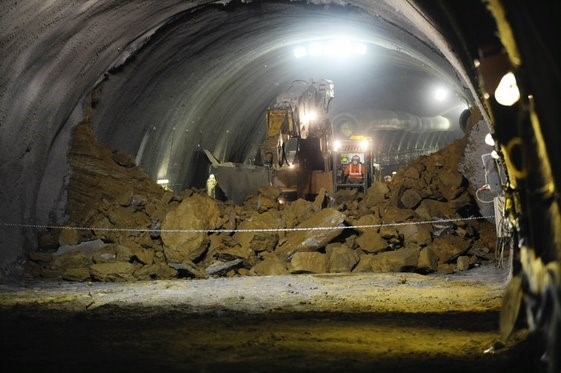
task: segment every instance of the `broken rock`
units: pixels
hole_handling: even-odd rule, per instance
[[[435,218],[451,218],[455,215],[455,211],[448,203],[434,200],[430,199],[424,199],[421,203],[414,211],[423,219],[428,220],[432,220]]]
[[[154,263],[156,264],[147,265],[143,266],[135,271],[133,275],[136,279],[141,280],[163,279],[167,279],[176,278],[178,273],[176,270],[163,263]]]
[[[181,275],[181,271],[183,271],[183,278],[187,273],[188,277],[202,278],[206,278],[208,277],[204,269],[201,268],[189,260],[185,260],[181,263],[169,263],[169,267],[177,271],[178,275]]]
[[[457,267],[458,271],[465,271],[469,269],[470,265],[470,257],[466,256],[459,256],[457,259]]]
[[[463,190],[462,185],[463,181],[463,177],[458,171],[449,169],[443,172],[439,173],[438,177],[440,182],[438,187],[441,194],[445,198],[449,201],[457,197]]]
[[[290,273],[294,274],[301,273],[328,273],[329,263],[327,255],[317,252],[299,252],[294,255],[290,263]]]
[[[202,195],[194,195],[186,198],[175,208],[168,212],[162,225],[162,230],[161,237],[164,244],[164,252],[168,261],[173,262],[181,262],[186,259],[193,261],[200,257],[206,249],[208,244],[207,232],[166,232],[166,230],[194,230],[217,229],[220,221],[220,214],[218,206],[215,200]]]
[[[376,215],[372,214],[368,214],[368,215],[361,216],[358,220],[354,221],[352,225],[357,226],[375,226],[380,224],[380,220]],[[367,231],[368,230],[377,230],[377,227],[368,227],[364,228],[358,227],[354,228],[359,232],[363,233]]]
[[[429,244],[432,240],[431,231],[432,233],[432,227],[427,224],[410,224],[404,225],[398,227],[399,234],[402,234],[406,245],[411,242],[416,243],[420,245],[425,245]]]
[[[61,230],[59,237],[59,241],[58,241],[60,246],[75,245],[77,245],[80,241],[80,233],[77,229],[71,228],[69,229],[65,229]]]
[[[279,234],[275,232],[239,232],[234,235],[234,239],[246,250],[250,250],[258,252],[267,251],[272,251],[278,243],[279,238]],[[245,220],[237,227],[242,230],[278,229],[280,228],[284,228],[284,223],[278,212],[274,211],[268,211],[264,213],[251,215],[251,218]]]
[[[225,273],[242,263],[242,259],[236,259],[229,261],[225,262],[217,261],[212,264],[206,268],[206,274],[210,276],[212,275],[216,275],[221,273]]]
[[[443,263],[439,263],[438,265],[437,272],[440,274],[450,274],[454,273],[455,265],[453,264]]]
[[[135,265],[127,262],[114,262],[110,263],[102,263],[94,264],[90,266],[90,272],[92,277],[96,280],[104,282],[132,281],[134,280],[133,274],[137,268]]]
[[[78,268],[66,268],[62,274],[62,278],[65,280],[72,281],[85,281],[90,279],[90,272],[88,268],[86,267],[82,267]]]
[[[462,238],[458,236],[450,235],[445,236],[436,238],[430,246],[431,248],[439,258],[439,263],[445,263],[455,259],[460,255],[466,252],[470,247],[471,241]]]
[[[397,223],[404,222],[414,217],[415,213],[412,209],[403,209],[392,206],[387,206],[382,212],[382,216],[384,223]]]
[[[408,271],[417,267],[419,254],[419,249],[415,247],[411,247],[407,248],[402,248],[394,251],[384,252],[373,256],[371,262],[372,270],[375,272],[393,272]]]
[[[342,246],[335,247],[329,251],[329,261],[328,270],[330,273],[351,272],[359,260],[359,256],[351,249],[344,245],[340,245]]]
[[[320,211],[300,224],[297,228],[302,229],[288,233],[286,241],[281,245],[275,251],[280,257],[285,259],[298,251],[315,251],[326,245],[335,238],[342,232],[342,224],[346,216],[337,210],[327,208]],[[315,228],[327,228],[325,229],[313,229]]]
[[[290,203],[288,207],[283,211],[283,217],[288,228],[292,228],[309,218],[314,212],[312,203],[303,199],[298,199],[295,201]]]
[[[382,238],[382,236],[378,233],[376,229],[369,229],[359,237],[356,239],[357,245],[358,243],[360,249],[366,253],[376,253],[387,249],[389,245],[386,240]]]
[[[363,254],[364,255],[360,255],[359,261],[352,271],[354,273],[372,272],[372,267],[373,259],[375,255]]]
[[[268,255],[270,256],[265,257],[263,261],[258,262],[255,266],[253,266],[250,272],[251,274],[263,276],[281,275],[285,275],[289,274],[287,268],[286,263],[279,258],[273,255]]]
[[[408,209],[413,209],[418,206],[418,205],[422,200],[422,198],[420,194],[416,191],[412,189],[408,189],[403,192],[403,193],[400,199],[401,202],[404,207]]]
[[[425,272],[432,272],[437,270],[438,266],[438,257],[430,247],[425,247],[420,251],[418,261],[418,269]]]

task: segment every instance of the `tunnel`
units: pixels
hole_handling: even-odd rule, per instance
[[[559,184],[559,55],[547,28],[561,12],[558,5],[544,1],[532,6],[522,1],[467,1],[453,4],[440,1],[138,1],[55,1],[3,2],[0,20],[0,160],[0,308],[6,371],[37,369],[71,371],[141,371],[161,368],[173,371],[388,371],[397,369],[461,371],[560,371],[561,299]],[[241,175],[262,166],[262,148],[268,135],[269,109],[297,82],[314,82],[331,81],[334,89],[326,117],[330,153],[336,142],[359,137],[369,139],[372,174],[363,189],[315,191],[289,203],[280,189],[262,188],[254,195],[232,203],[227,187],[215,202],[207,188],[212,169],[221,184],[220,165],[234,171],[229,184],[245,184]],[[348,269],[331,271],[333,254],[345,251]],[[99,265],[124,265],[129,274],[96,272]],[[72,252],[103,249],[79,265]],[[184,236],[195,247],[188,255],[173,247]],[[402,252],[407,264],[394,265],[393,253]],[[505,105],[501,89],[519,95]],[[70,272],[45,263],[58,261],[69,264]],[[508,86],[505,79],[513,70],[517,79]]]

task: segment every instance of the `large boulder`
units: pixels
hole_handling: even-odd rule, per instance
[[[359,261],[355,267],[353,268],[352,272],[355,273],[372,272],[372,267],[373,259],[375,255],[365,254],[359,256]]]
[[[392,272],[409,271],[416,268],[418,264],[419,248],[415,247],[409,247],[403,248],[394,251],[384,252],[373,256],[371,260],[371,267],[373,272]]]
[[[425,247],[420,251],[418,261],[418,269],[425,272],[433,272],[437,270],[438,266],[438,257],[430,247]]]
[[[123,207],[119,205],[113,205],[106,213],[106,215],[112,225],[119,228],[149,228],[151,224],[150,218],[142,211],[136,211],[133,209],[127,207]]]
[[[50,263],[50,267],[53,269],[59,269],[74,268],[87,267],[92,263],[92,259],[91,253],[80,251],[72,251],[59,255],[54,255]]]
[[[298,231],[293,231],[287,234],[286,241],[281,245],[279,245],[275,251],[281,258],[285,259],[297,252],[302,251],[316,251],[320,248],[326,245],[335,238],[340,235],[343,229],[343,223],[346,215],[334,209],[328,208],[320,211],[314,215],[307,219],[297,226]]]
[[[97,250],[92,254],[92,258],[95,263],[103,263],[123,261],[127,262],[134,261],[144,264],[152,264],[154,260],[155,251],[136,246],[126,246],[118,244],[109,244]]]
[[[276,256],[272,255],[267,255],[263,260],[259,262],[251,268],[250,274],[257,275],[265,276],[278,275],[285,275],[289,274],[286,262],[282,260]]]
[[[288,205],[283,212],[283,218],[285,222],[286,227],[292,228],[304,221],[314,214],[314,206],[312,202],[307,201],[303,199],[298,199],[288,204]]]
[[[328,255],[317,252],[299,252],[294,254],[289,266],[291,274],[306,273],[328,273],[329,264]]]
[[[62,275],[62,279],[69,281],[86,281],[90,279],[90,270],[86,267],[81,267],[77,268],[67,268],[63,271]]]
[[[403,237],[405,245],[412,242],[421,245],[425,245],[429,244],[432,240],[432,226],[428,224],[409,224],[407,225],[402,225],[397,227],[399,232]]]
[[[335,199],[337,204],[340,204],[354,201],[358,198],[359,194],[357,189],[341,189],[336,192],[334,196]]]
[[[186,198],[176,207],[168,212],[162,224],[162,230],[161,237],[164,244],[164,252],[166,257],[169,262],[181,262],[185,259],[193,261],[200,257],[206,249],[208,244],[208,234],[204,232],[166,232],[166,230],[195,230],[214,229],[218,228],[220,221],[220,212],[217,204],[215,200],[202,195],[195,195]]]
[[[374,207],[384,203],[386,198],[386,194],[390,191],[386,183],[382,182],[374,182],[370,188],[368,188],[365,199],[365,202],[368,207]]]
[[[77,229],[73,228],[68,228],[70,229],[65,229],[61,230],[59,237],[58,242],[60,246],[71,245],[76,245],[80,242],[81,238],[80,233]]]
[[[373,214],[369,214],[367,215],[361,216],[359,219],[352,222],[352,225],[357,227],[355,229],[359,232],[363,233],[369,230],[375,229],[376,231],[379,227],[360,227],[363,226],[376,226],[380,224],[380,219],[377,215]]]
[[[422,200],[422,197],[420,193],[413,189],[406,189],[402,194],[400,200],[403,206],[407,209],[413,209],[417,207]]]
[[[104,282],[109,282],[132,281],[136,279],[133,276],[133,274],[139,267],[131,263],[125,262],[113,262],[111,263],[104,263],[94,264],[90,266],[90,273],[92,277],[96,280]]]
[[[340,245],[332,248],[328,253],[329,260],[328,269],[329,273],[351,272],[359,260],[359,255],[355,253],[352,249],[344,245]]]
[[[445,199],[449,201],[454,199],[461,194],[465,190],[462,186],[464,178],[457,170],[452,169],[448,169],[438,174],[438,178],[439,182],[438,184],[438,188],[441,194]]]
[[[415,216],[415,212],[410,209],[405,209],[399,208],[392,206],[388,206],[381,211],[382,217],[384,223],[398,223],[407,221]]]
[[[141,280],[168,279],[176,278],[178,273],[175,269],[170,267],[164,263],[154,263],[154,264],[142,266],[134,271],[133,275],[136,279]]]
[[[239,232],[234,235],[234,238],[245,250],[249,250],[257,252],[268,251],[272,251],[278,243],[279,237],[279,233],[275,232],[251,232],[251,230],[270,229],[281,229],[285,227],[284,222],[278,211],[268,211],[261,214],[254,214],[249,218],[240,223],[238,229],[243,230],[249,230],[249,232]]]
[[[462,254],[468,251],[471,245],[471,241],[458,236],[452,235],[447,235],[445,236],[436,238],[433,242],[429,247],[432,249],[439,259],[439,263],[446,263],[455,259]]]
[[[271,199],[260,194],[253,196],[249,197],[244,203],[244,208],[247,210],[251,210],[259,212],[264,212],[270,209],[276,208],[279,201]]]
[[[361,250],[366,253],[375,253],[386,250],[389,246],[387,241],[378,233],[376,229],[369,229],[364,232],[361,236],[356,239],[356,242]]]
[[[450,218],[454,217],[456,212],[454,208],[449,204],[445,202],[429,199],[424,199],[420,204],[414,211],[423,219],[428,220],[433,220],[436,218]]]
[[[479,237],[482,244],[492,252],[496,251],[497,239],[496,231],[496,227],[492,224],[484,220],[479,226]]]

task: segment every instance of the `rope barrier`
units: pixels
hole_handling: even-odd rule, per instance
[[[161,233],[272,233],[285,232],[308,231],[323,231],[353,229],[365,229],[411,225],[434,224],[452,223],[460,221],[465,221],[480,220],[494,218],[494,215],[487,216],[460,218],[455,218],[420,221],[411,221],[396,223],[373,224],[367,225],[336,226],[334,227],[314,227],[306,228],[302,227],[288,228],[273,228],[251,229],[162,229],[140,228],[120,228],[98,227],[65,226],[32,224],[10,223],[0,222],[1,226],[17,228],[54,229],[62,229],[89,230],[110,232]]]

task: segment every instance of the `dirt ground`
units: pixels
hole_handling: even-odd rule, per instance
[[[2,371],[26,371],[33,369],[52,371],[151,371],[155,370],[208,372],[237,371],[251,372],[290,371],[420,371],[497,372],[529,371],[537,368],[535,346],[526,341],[523,332],[505,346],[500,341],[498,333],[498,313],[508,271],[485,266],[465,273],[446,276],[424,276],[410,273],[386,274],[313,275],[250,277],[120,283],[34,283],[0,286],[0,312],[2,323]]]

